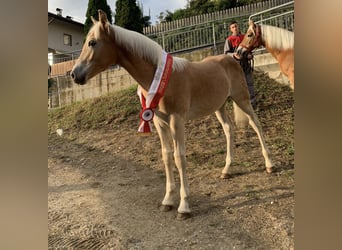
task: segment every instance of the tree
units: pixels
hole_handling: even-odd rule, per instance
[[[216,10],[223,10],[236,7],[237,5],[237,0],[220,0],[216,2]]]
[[[172,16],[172,20],[175,20],[184,18],[189,16],[188,12],[190,11],[187,9],[176,9],[173,14]]]
[[[190,9],[191,15],[196,15],[208,13],[213,12],[215,9],[215,5],[213,1],[207,0],[193,0],[191,1],[190,2]]]
[[[145,23],[146,25],[146,20],[143,16],[142,11],[137,4],[135,0],[116,0],[116,5],[115,24],[124,28],[142,33],[143,33],[143,27]],[[147,19],[147,23],[148,25],[148,21]]]
[[[242,5],[249,4],[246,2],[258,2],[263,0],[205,0],[187,0],[187,3],[185,9],[176,9],[173,13],[167,10],[166,9],[166,13],[162,12],[157,17],[160,22],[166,22],[184,18],[197,15],[223,10],[236,7]]]
[[[147,27],[151,26],[151,22],[150,9],[149,11],[149,15],[147,16],[142,16],[142,19],[141,21],[143,26],[143,27]],[[143,4],[140,0],[140,3],[138,0],[138,6],[141,11],[141,14],[143,15],[144,11]]]
[[[159,20],[158,22],[160,23],[165,22],[165,14],[163,11],[159,13],[160,14],[155,17]]]
[[[143,19],[143,27],[147,27],[151,26],[151,17],[149,16],[143,16],[142,21]]]
[[[85,37],[88,33],[93,24],[91,17],[92,15],[97,21],[98,19],[98,9],[100,9],[104,11],[106,13],[108,21],[112,24],[112,12],[109,5],[108,5],[106,0],[89,0],[86,15],[86,20],[84,25],[84,29]]]

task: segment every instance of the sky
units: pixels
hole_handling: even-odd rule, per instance
[[[88,4],[88,0],[48,0],[48,11],[52,13],[56,14],[56,8],[62,9],[62,16],[69,16],[73,17],[73,20],[79,22],[84,23],[85,19],[85,15],[87,10]],[[157,17],[161,12],[165,12],[166,9],[172,12],[177,9],[185,8],[187,0],[138,0],[143,6],[144,16],[148,16],[150,8],[151,19],[152,25],[158,20]],[[115,3],[116,5],[116,0],[107,0],[107,2],[113,12],[116,10]],[[113,18],[114,21],[114,15]]]

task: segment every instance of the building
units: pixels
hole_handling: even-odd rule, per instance
[[[57,14],[55,14],[48,12],[48,63],[51,65],[57,63],[74,59],[75,56],[78,56],[83,44],[84,38],[84,24],[74,21],[72,17],[68,16],[64,17],[62,15],[62,9],[56,8]]]

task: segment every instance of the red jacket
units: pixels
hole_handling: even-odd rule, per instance
[[[243,39],[244,38],[244,34],[240,34],[235,36],[232,35],[227,37],[227,40],[229,40],[230,44],[232,47],[233,48],[229,48],[233,51],[236,49]]]

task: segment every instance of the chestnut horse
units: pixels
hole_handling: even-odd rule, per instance
[[[278,62],[281,70],[284,75],[287,76],[290,82],[290,87],[294,90],[294,32],[289,31],[284,29],[273,26],[265,25],[260,25],[256,24],[251,20],[249,20],[249,27],[242,41],[236,51],[238,55],[251,51],[258,47],[263,46],[267,49]]]
[[[162,202],[161,211],[170,211],[175,204],[175,197],[176,185],[172,165],[173,157],[180,176],[180,200],[177,219],[185,219],[190,216],[189,197],[189,188],[186,173],[185,128],[185,121],[209,115],[214,112],[222,126],[227,140],[227,149],[226,164],[222,171],[222,178],[228,178],[228,170],[232,160],[232,125],[225,108],[229,96],[234,102],[234,109],[236,122],[248,122],[257,134],[261,145],[267,172],[271,172],[273,167],[258,119],[250,103],[245,77],[240,65],[231,56],[220,55],[206,58],[200,62],[190,62],[185,59],[174,57],[169,82],[164,94],[155,110],[153,121],[160,138],[162,150],[162,157],[165,165],[166,177],[166,193]],[[104,12],[99,10],[99,21],[92,19],[94,24],[88,33],[79,58],[73,68],[71,75],[75,83],[83,85],[89,79],[113,64],[122,65],[139,84],[145,97],[150,87],[156,69],[160,62],[163,50],[160,45],[141,34],[114,25],[110,25]]]

